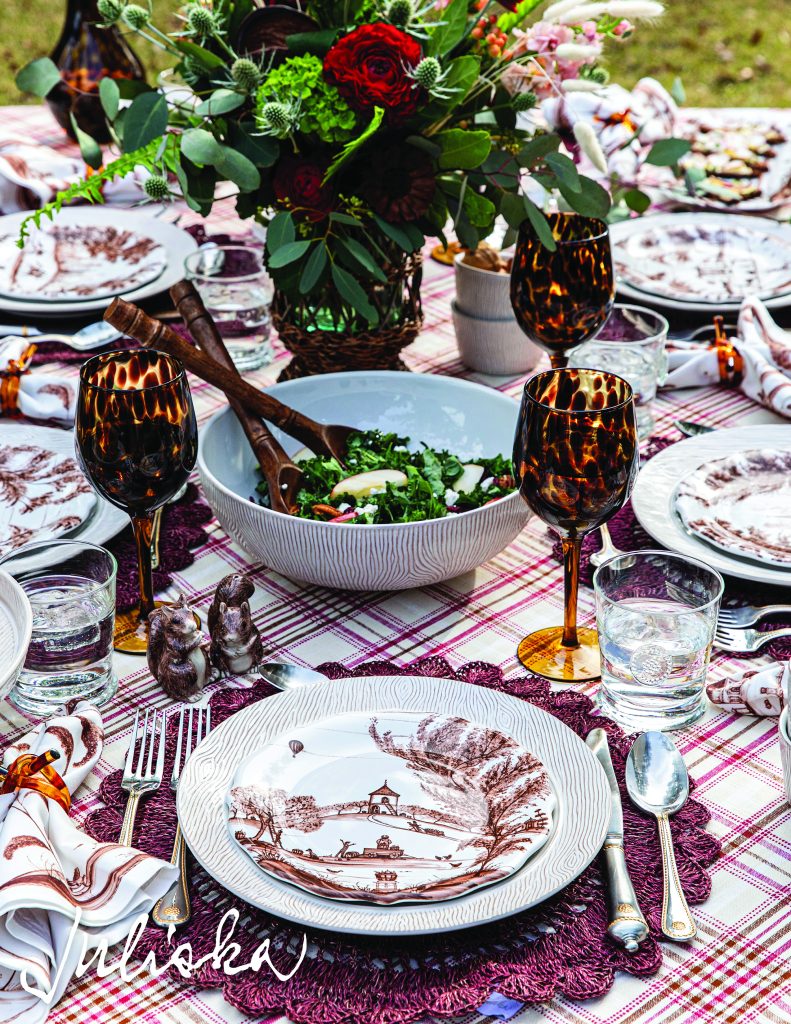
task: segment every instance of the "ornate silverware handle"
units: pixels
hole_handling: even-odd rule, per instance
[[[608,835],[603,848],[608,880],[607,894],[608,906],[608,934],[616,941],[620,943],[630,952],[636,952],[640,942],[644,940],[648,934],[648,926],[640,910],[637,898],[626,865],[623,842],[620,836]]]
[[[184,840],[179,825],[177,829],[171,863],[177,867],[179,871],[178,878],[165,895],[155,904],[151,915],[154,923],[161,927],[178,926],[185,924],[191,916],[191,908],[186,875],[186,850]]]
[[[682,889],[678,873],[668,815],[660,813],[657,817],[661,848],[664,879],[664,890],[662,914],[662,932],[670,938],[682,941],[690,940],[695,936],[697,930]]]
[[[120,845],[130,847],[132,844],[132,836],[139,800],[141,795],[141,791],[132,791],[128,797],[126,807],[118,842]]]

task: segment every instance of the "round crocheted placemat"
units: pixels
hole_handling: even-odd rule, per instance
[[[548,1001],[558,994],[581,1000],[603,995],[611,988],[617,970],[644,977],[657,972],[662,960],[659,925],[662,899],[662,875],[656,823],[633,808],[623,791],[627,860],[640,904],[651,927],[651,937],[631,956],[606,937],[607,917],[602,877],[596,861],[561,893],[537,907],[494,924],[447,934],[384,940],[336,935],[290,924],[237,900],[195,866],[190,868],[193,918],[169,940],[163,931],[148,927],[134,950],[140,960],[151,950],[163,964],[180,942],[190,942],[195,960],[214,948],[218,923],[227,909],[236,908],[241,918],[233,939],[241,946],[237,963],[246,963],[265,939],[269,940],[271,961],[285,975],[297,964],[305,934],[309,952],[292,978],[282,982],[267,967],[229,977],[210,966],[202,967],[190,982],[204,988],[221,988],[227,1002],[251,1016],[284,1013],[297,1024],[407,1024],[429,1016],[446,1019],[477,1009],[494,990],[524,1003]],[[427,658],[405,667],[378,660],[350,670],[334,662],[319,667],[329,677],[403,674],[451,678],[508,692],[552,713],[583,738],[597,725],[606,728],[617,778],[623,788],[624,763],[631,741],[614,723],[597,715],[589,697],[571,690],[552,692],[547,682],[525,675],[505,681],[499,667],[476,661],[455,670],[442,658]],[[712,886],[706,868],[719,856],[719,843],[704,831],[709,815],[693,798],[672,819],[679,873],[690,904],[705,901]],[[176,825],[175,800],[169,788],[164,786],[141,803],[134,835],[136,847],[169,859]],[[127,795],[120,789],[120,770],[104,779],[100,792],[105,806],[89,815],[85,829],[98,840],[117,840]],[[248,690],[222,689],[210,699],[214,726],[240,709],[275,692],[262,679]],[[168,778],[175,747],[176,715],[170,718],[165,773]]]

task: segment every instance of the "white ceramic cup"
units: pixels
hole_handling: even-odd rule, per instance
[[[791,805],[791,720],[789,714],[789,708],[785,707],[780,716],[778,726],[778,737],[779,741],[784,785],[787,802]]]
[[[456,305],[461,312],[476,319],[484,319],[500,321],[514,318],[510,297],[510,274],[492,272],[462,262],[466,254],[462,252],[455,257],[454,266],[456,290]]]
[[[540,352],[536,345],[525,336],[513,315],[506,319],[493,320],[474,317],[464,313],[454,301],[452,305],[452,315],[460,357],[466,366],[478,372],[494,375],[522,375],[534,368],[540,356]]]

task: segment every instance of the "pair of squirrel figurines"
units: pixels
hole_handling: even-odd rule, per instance
[[[208,614],[209,637],[202,633],[183,594],[174,605],[160,607],[150,614],[147,659],[150,671],[171,699],[181,701],[196,701],[208,682],[221,676],[239,676],[249,672],[263,661],[263,648],[259,632],[252,619],[249,601],[256,589],[247,575],[235,573],[222,579],[217,587]]]

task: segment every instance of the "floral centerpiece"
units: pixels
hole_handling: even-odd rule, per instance
[[[103,181],[142,165],[150,172],[144,191],[155,201],[179,193],[193,210],[208,215],[219,182],[233,183],[240,218],[257,217],[268,225],[265,260],[276,287],[274,318],[287,345],[301,357],[294,372],[398,365],[398,351],[414,339],[420,325],[420,254],[426,237],[452,232],[464,247],[475,248],[503,216],[512,234],[527,217],[547,247],[555,244],[542,210],[524,189],[529,179],[579,213],[605,218],[612,202],[609,190],[576,169],[580,147],[600,169],[604,161],[591,125],[578,121],[566,138],[539,129],[524,114],[547,94],[599,89],[607,76],[599,61],[604,41],[628,37],[634,15],[658,15],[663,7],[651,0],[561,0],[546,11],[541,22],[524,27],[539,0],[524,0],[507,10],[488,0],[290,0],[259,8],[250,0],[191,2],[182,9],[183,28],[170,36],[154,25],[149,9],[121,0],[99,0],[98,9],[107,24],[120,22],[171,53],[176,71],[192,91],[171,94],[136,83],[101,80],[100,96],[117,156],[113,159],[75,125],[84,159],[96,172],[32,216],[35,222],[76,197],[100,200]],[[45,58],[31,63],[17,76],[20,87],[45,95],[54,86],[57,70]],[[624,189],[627,202],[642,202]]]

